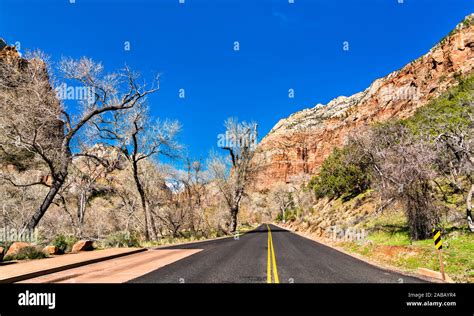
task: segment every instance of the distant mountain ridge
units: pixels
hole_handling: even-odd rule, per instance
[[[474,66],[474,14],[470,14],[426,54],[406,65],[402,68],[376,80],[365,90],[348,97],[342,96],[335,98],[326,105],[319,104],[312,108],[301,110],[278,122],[259,144],[255,158],[262,167],[257,176],[254,189],[261,190],[282,182],[288,183],[292,177],[303,174],[308,176],[316,174],[321,165],[335,147],[341,147],[351,133],[362,126],[395,118],[406,118],[412,116],[418,108],[423,106],[444,92],[450,87],[456,85],[459,79],[472,73]]]

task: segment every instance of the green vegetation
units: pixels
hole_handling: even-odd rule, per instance
[[[75,237],[70,235],[66,236],[62,234],[61,234],[57,236],[56,236],[54,240],[52,241],[52,245],[57,247],[61,253],[71,252],[73,245],[79,240]]]
[[[472,154],[474,106],[474,74],[465,78],[460,79],[458,84],[445,93],[417,111],[412,117],[402,120],[393,120],[375,124],[365,131],[351,138],[342,149],[337,149],[324,161],[319,175],[313,178],[309,184],[318,199],[324,197],[347,201],[370,188],[378,192],[383,200],[398,201],[403,208],[408,225],[409,236],[413,240],[430,238],[432,229],[437,226],[441,227],[447,224],[441,222],[440,214],[450,211],[466,211],[466,198],[473,182],[472,173]]]
[[[357,226],[366,230],[369,235],[362,241],[346,241],[339,244],[344,250],[365,256],[378,263],[392,266],[407,272],[416,272],[418,268],[427,268],[432,270],[439,271],[439,264],[438,257],[431,238],[417,241],[410,239],[409,228],[404,212],[393,206],[386,211],[367,218]],[[474,239],[468,229],[458,227],[448,222],[443,222],[443,255],[446,273],[457,282],[474,282]]]
[[[277,215],[276,220],[276,221],[281,222],[283,222],[283,217],[285,222],[290,222],[295,221],[298,216],[298,214],[300,211],[299,209],[291,208],[293,209],[289,209],[285,210],[284,215],[283,215],[280,213]]]
[[[370,180],[370,176],[368,171],[364,165],[353,162],[348,157],[352,149],[353,148],[347,146],[340,149],[336,148],[333,152],[324,162],[321,168],[319,175],[315,177],[310,181],[309,185],[314,191],[318,198],[326,197],[333,198],[337,198],[342,197],[348,199],[361,193],[369,188]]]
[[[107,248],[114,247],[140,247],[140,242],[138,234],[133,232],[131,233],[127,231],[120,231],[109,234],[102,243],[101,243],[103,247]]]
[[[183,232],[180,237],[174,237],[170,235],[166,237],[161,238],[156,241],[145,241],[141,242],[141,247],[153,247],[160,246],[177,244],[186,243],[197,241],[203,241],[209,239],[224,237],[232,237],[225,233],[217,230],[213,230],[208,236],[192,234],[191,232],[187,233]],[[237,230],[239,234],[243,234],[256,228],[256,225],[251,225],[247,223],[243,223],[239,225]]]
[[[41,259],[46,257],[46,256],[41,250],[36,247],[32,246],[22,248],[14,255],[5,256],[4,261],[19,260],[37,259]]]
[[[431,102],[425,106],[417,110],[414,116],[400,122],[410,130],[415,135],[419,136],[428,134],[432,136],[437,136],[440,132],[455,128],[468,128],[472,122],[469,116],[474,114],[474,108],[471,103],[474,102],[474,75],[459,81],[458,85],[452,88],[446,93]]]
[[[416,241],[411,241],[408,232],[408,227],[404,227],[404,231],[397,228],[392,230],[386,228],[369,234],[366,243],[345,242],[340,245],[346,250],[366,256],[378,262],[396,267],[408,272],[414,272],[421,267],[439,271],[439,263],[437,254],[431,239]],[[471,233],[466,230],[453,229],[447,232],[443,237],[443,257],[445,264],[445,272],[456,281],[461,282],[474,282],[474,240]]]

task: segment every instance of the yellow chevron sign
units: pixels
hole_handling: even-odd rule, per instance
[[[433,230],[434,234],[434,237],[433,237],[436,249],[442,249],[442,247],[441,232],[439,230],[435,229]]]

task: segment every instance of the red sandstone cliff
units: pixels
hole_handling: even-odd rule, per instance
[[[254,188],[259,190],[270,187],[279,182],[288,182],[294,176],[302,174],[312,175],[317,173],[322,163],[335,147],[341,147],[349,135],[361,126],[394,118],[405,118],[413,115],[416,110],[457,83],[458,78],[472,73],[474,64],[474,14],[471,14],[444,39],[437,44],[426,54],[402,68],[374,81],[367,89],[349,97],[341,96],[324,105],[319,104],[314,107],[297,112],[285,119],[280,120],[258,146],[256,158],[261,166]]]

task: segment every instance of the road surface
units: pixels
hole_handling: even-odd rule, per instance
[[[202,249],[202,251],[129,281],[133,283],[400,283],[414,283],[425,282],[419,279],[383,270],[355,258],[286,230],[274,226],[265,224],[252,231],[246,233],[237,238],[228,238],[191,244],[167,247],[166,249]]]

